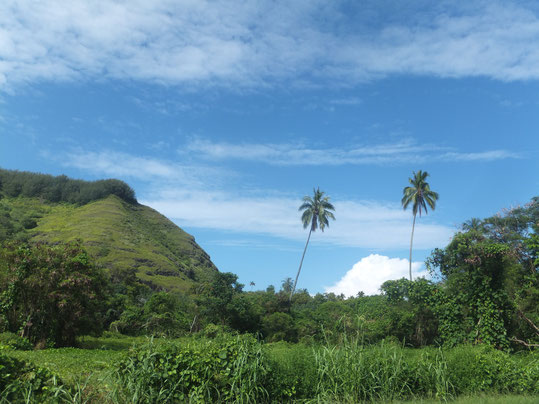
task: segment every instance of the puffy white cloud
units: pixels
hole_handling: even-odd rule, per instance
[[[376,254],[372,254],[363,258],[358,262],[333,286],[324,288],[327,293],[343,294],[347,296],[355,296],[358,292],[362,291],[367,295],[371,295],[379,293],[380,286],[386,281],[409,277],[409,263],[407,259],[397,258],[392,258],[385,256]],[[421,270],[422,262],[412,262],[412,274],[414,278],[428,276],[428,272]]]

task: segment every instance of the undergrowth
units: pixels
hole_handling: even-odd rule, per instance
[[[312,345],[281,343],[263,344],[250,335],[237,336],[222,334],[214,338],[156,339],[152,340],[132,339],[121,344],[121,340],[91,339],[82,344],[95,349],[75,349],[32,351],[4,351],[0,356],[0,391],[13,402],[127,403],[226,402],[252,403],[277,402],[329,402],[348,403],[371,402],[429,402],[452,401],[461,397],[502,396],[533,397],[539,396],[539,354],[534,352],[513,355],[484,346],[464,346],[448,349],[433,348],[411,349],[395,344],[364,345],[355,340],[346,340],[338,345]],[[61,370],[59,376],[46,369],[49,364]],[[38,366],[28,364],[29,357],[35,359]],[[125,349],[128,343],[136,343],[130,350]]]

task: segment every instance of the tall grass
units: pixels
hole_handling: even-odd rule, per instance
[[[434,398],[445,401],[461,395],[486,393],[503,394],[513,393],[524,394],[539,394],[539,355],[535,353],[521,357],[496,350],[486,346],[462,346],[445,351],[440,348],[408,349],[395,345],[364,346],[355,340],[344,342],[337,346],[324,346],[315,350],[317,377],[316,398],[328,401],[348,402],[381,401],[427,398]]]
[[[111,360],[109,379],[105,379],[104,371],[83,376],[58,379],[55,375],[45,369],[25,364],[5,354],[0,357],[0,404],[11,402],[102,403],[118,404],[122,403],[235,402],[241,403],[290,402],[332,402],[344,403],[436,400],[447,401],[465,396],[478,397],[485,395],[518,395],[532,397],[539,395],[539,353],[512,355],[483,346],[463,346],[445,350],[438,348],[408,349],[396,344],[365,345],[359,340],[344,338],[339,345],[329,344],[314,346],[284,343],[263,344],[251,336],[221,335],[214,339],[194,338],[175,340],[151,340],[124,353],[121,360]],[[37,359],[39,353],[50,362],[40,361],[40,367],[51,362],[55,354],[61,360],[72,351],[46,350],[51,352],[32,352]],[[92,349],[73,357],[90,359]],[[116,351],[95,350],[100,362],[104,353]],[[81,364],[81,370],[92,368]],[[75,374],[75,369],[70,365],[70,372]]]
[[[323,347],[315,351],[315,356],[317,372],[317,384],[316,393],[317,397],[328,401],[351,402],[404,399],[418,396],[435,397],[444,399],[452,397],[452,387],[447,370],[447,365],[442,352],[426,353],[417,358],[406,357],[404,349],[395,345],[384,345],[367,347],[360,344],[356,341],[349,341],[339,346]]]

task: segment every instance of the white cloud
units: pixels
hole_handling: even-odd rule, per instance
[[[152,197],[141,198],[140,202],[150,206],[172,219],[180,226],[214,229],[249,234],[266,235],[291,240],[305,240],[306,234],[299,219],[298,206],[301,199],[300,195],[273,194],[269,191],[255,193],[246,191],[229,191],[226,187],[234,173],[221,168],[189,165],[109,151],[99,152],[88,152],[77,150],[68,155],[60,156],[64,165],[94,173],[128,180],[137,179],[148,183],[150,187],[146,194]],[[337,218],[324,233],[316,232],[311,239],[315,243],[327,243],[335,245],[377,249],[408,248],[412,217],[410,211],[405,211],[397,204],[368,201],[333,200]],[[433,223],[429,217],[423,217],[417,222],[413,246],[418,249],[428,249],[447,244],[455,229]]]
[[[461,153],[449,152],[441,155],[440,158],[446,161],[491,161],[504,159],[519,158],[520,156],[516,153],[504,150],[493,150],[489,151],[479,152],[465,153]]]
[[[393,74],[407,74],[455,77],[483,76],[503,80],[539,79],[539,19],[532,3],[484,2],[418,4],[416,9],[394,9],[383,2],[356,2],[345,7],[339,2],[300,0],[294,2],[265,0],[254,2],[188,0],[120,1],[114,0],[91,2],[86,0],[54,1],[4,0],[0,6],[0,86],[23,82],[112,78],[131,79],[169,84],[241,86],[246,87],[285,83],[310,84],[326,80],[332,86],[353,84],[361,81]],[[369,18],[373,13],[378,19]]]
[[[376,254],[372,254],[363,258],[358,262],[333,286],[324,288],[327,293],[343,294],[347,296],[355,296],[358,292],[362,291],[367,295],[371,295],[379,293],[380,286],[387,280],[394,280],[402,278],[408,278],[409,274],[409,263],[407,259],[393,258]],[[412,262],[412,278],[425,277],[429,274],[424,270],[420,270],[422,266],[422,262]]]
[[[195,138],[185,146],[185,150],[180,150],[181,155],[186,153],[210,160],[221,160],[234,159],[259,162],[275,165],[340,165],[351,164],[355,165],[382,164],[424,163],[431,161],[441,162],[470,161],[489,161],[513,158],[519,158],[518,154],[504,150],[496,150],[476,152],[462,152],[454,151],[447,147],[443,147],[430,144],[420,145],[411,140],[406,140],[391,144],[365,145],[357,145],[346,148],[313,148],[301,143],[289,144],[253,144],[246,143],[236,144],[225,142],[213,142],[207,139]]]
[[[233,193],[177,190],[170,190],[159,194],[154,198],[140,201],[152,207],[175,221],[181,226],[216,229],[234,232],[267,235],[285,239],[304,240],[307,234],[301,224],[297,209],[300,198],[286,197],[261,197],[239,196]],[[407,248],[409,244],[412,217],[410,212],[406,212],[396,205],[362,201],[334,201],[337,220],[330,223],[330,227],[324,232],[315,232],[311,240],[315,243],[329,243],[335,245],[378,249]],[[416,226],[414,245],[416,249],[428,249],[447,244],[455,229],[445,226],[426,222],[427,218],[422,218]]]
[[[70,153],[60,156],[53,157],[49,152],[48,157],[59,159],[64,166],[77,168],[91,173],[127,179],[137,179],[145,181],[161,181],[161,183],[169,183],[187,185],[191,187],[208,186],[219,181],[224,176],[231,176],[235,175],[226,169],[197,165],[192,165],[166,161],[148,157],[140,157],[120,152],[110,151],[92,152],[81,149],[74,149]]]

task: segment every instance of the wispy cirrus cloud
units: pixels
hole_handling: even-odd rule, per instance
[[[301,143],[279,144],[266,143],[254,144],[244,143],[214,142],[206,139],[196,138],[187,144],[180,152],[194,154],[202,158],[214,160],[243,160],[278,165],[350,165],[423,163],[433,161],[457,162],[462,161],[473,161],[477,162],[519,158],[517,153],[505,150],[491,150],[476,152],[460,152],[448,147],[444,147],[431,144],[422,145],[410,140],[406,140],[392,143],[369,145],[357,145],[344,148],[315,148]]]
[[[169,189],[142,201],[174,220],[181,226],[211,229],[241,233],[265,235],[291,240],[304,240],[305,234],[299,219],[297,209],[300,196],[272,196],[264,197],[245,194],[229,193],[224,191],[212,192],[169,188]],[[374,249],[408,248],[411,225],[411,215],[396,204],[367,201],[333,200],[338,219],[323,233],[317,232],[312,237],[313,243],[325,243],[333,245]],[[413,246],[418,249],[428,249],[447,244],[455,229],[426,220],[418,224]]]
[[[62,165],[79,169],[85,172],[130,180],[135,179],[152,183],[186,185],[192,187],[208,187],[220,181],[225,175],[228,179],[236,174],[224,168],[217,168],[205,165],[195,165],[142,156],[136,156],[126,153],[107,150],[98,152],[87,151],[80,148],[76,148],[59,156],[55,156],[50,153],[46,153],[46,157],[61,161]]]
[[[4,88],[15,84],[59,80],[130,79],[167,84],[197,86],[216,85],[234,87],[266,86],[286,83],[330,85],[348,85],[393,74],[429,75],[440,77],[488,77],[500,80],[539,79],[539,17],[534,2],[473,1],[464,3],[446,2],[418,2],[416,6],[396,7],[394,2],[376,1],[354,2],[296,1],[292,2],[263,0],[258,2],[191,0],[122,1],[112,0],[96,2],[73,0],[68,2],[5,0],[0,6],[0,83]]]
[[[108,151],[100,152],[89,152],[79,149],[61,157],[64,165],[100,175],[112,176],[124,180],[137,179],[146,185],[146,196],[140,199],[141,203],[148,205],[162,213],[183,227],[201,228],[225,231],[243,234],[270,236],[285,240],[304,240],[305,233],[298,216],[298,206],[301,196],[280,193],[269,190],[230,190],[220,182],[226,183],[235,173],[211,167],[189,165],[146,157],[139,157],[125,153]],[[385,202],[352,200],[333,200],[338,217],[322,235],[319,231],[312,237],[313,242],[374,249],[408,248],[411,223],[411,213],[403,211],[400,205]],[[414,247],[418,249],[427,249],[446,244],[454,232],[453,228],[434,223],[428,217],[417,224]]]
[[[466,161],[470,162],[479,161],[491,161],[507,159],[511,159],[520,158],[520,155],[517,153],[505,150],[491,150],[489,151],[465,153],[449,152],[445,153],[440,156],[441,159],[447,161]]]

